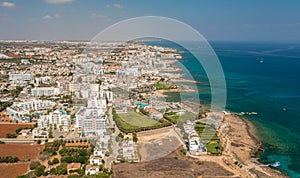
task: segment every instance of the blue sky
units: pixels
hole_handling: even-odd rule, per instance
[[[185,1],[169,0],[136,0],[128,1],[122,0],[118,1],[110,0],[18,0],[0,0],[0,39],[30,39],[53,40],[61,39],[74,40],[89,40],[108,26],[125,19],[136,17],[149,15],[154,16],[162,16],[176,19],[185,23],[193,27],[209,40],[251,41],[300,41],[300,1],[294,0],[285,1],[271,0],[246,0],[242,1],[234,0],[212,0],[208,1],[196,0]]]

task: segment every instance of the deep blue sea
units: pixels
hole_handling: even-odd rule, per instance
[[[261,162],[267,164],[276,161],[281,161],[280,169],[291,177],[300,177],[300,44],[287,43],[239,42],[210,42],[211,45],[215,51],[222,65],[225,74],[227,89],[227,99],[226,110],[234,112],[257,112],[259,115],[244,116],[253,122],[257,129],[258,135],[265,146],[265,152],[258,155]],[[176,44],[164,41],[157,41],[153,42],[147,42],[147,44],[162,46],[173,47],[183,51],[183,57],[180,61],[189,71],[195,79],[205,83],[198,84],[199,92],[199,96],[203,104],[209,104],[210,100],[210,87],[205,73],[192,54]],[[263,58],[263,63],[257,59]]]

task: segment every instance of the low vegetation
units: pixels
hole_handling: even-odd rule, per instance
[[[187,150],[184,148],[180,150],[180,153],[185,156],[187,154]]]
[[[37,167],[41,165],[39,161],[32,161],[30,164],[30,169],[33,170],[37,168]]]
[[[170,111],[172,112],[167,112],[164,114],[164,118],[173,123],[173,124],[177,124],[179,121],[184,122],[188,120],[194,120],[196,116],[196,114],[192,114],[194,113],[188,111],[184,111],[184,113],[180,114],[176,112],[174,112]]]
[[[62,140],[54,140],[56,141],[49,143],[51,142],[46,143],[45,146],[44,151],[43,149],[42,154],[50,156],[56,155],[58,153],[56,153],[58,150],[61,144],[62,146],[63,142]]]
[[[15,163],[19,161],[19,158],[15,156],[2,156],[4,157],[0,157],[0,163]]]
[[[17,97],[23,89],[23,87],[17,86],[16,89],[10,90],[4,89],[6,90],[1,91],[0,94],[3,94],[7,96],[8,95],[13,98]],[[13,104],[12,102],[0,102],[0,112],[2,111]]]
[[[16,134],[12,134],[8,133],[7,135],[6,133],[6,138],[17,138],[17,135]]]
[[[169,84],[165,82],[160,81],[158,82],[153,86],[157,89],[155,90],[166,90],[171,89],[175,89],[178,87],[174,84]]]
[[[12,105],[14,103],[10,102],[0,102],[0,112],[4,110],[8,107]]]
[[[134,131],[134,133],[132,133],[133,137],[133,142],[137,142],[138,140],[137,135]]]
[[[122,132],[126,133],[130,133],[143,131],[156,129],[172,125],[173,124],[168,121],[163,119],[153,125],[147,126],[138,126],[130,124],[124,120],[117,114],[115,110],[113,110],[113,117],[118,127]]]
[[[216,130],[211,126],[204,123],[198,122],[197,122],[195,126],[195,129],[200,136],[202,140],[205,144],[204,144],[206,148],[209,153],[217,155],[221,154],[223,147],[221,146],[221,142],[216,133]]]
[[[62,156],[61,161],[63,163],[77,163],[86,164],[88,162],[88,158],[91,153],[92,150],[91,149],[81,148],[67,148],[65,147],[59,151],[59,154]]]
[[[52,161],[50,160],[48,161],[48,165],[54,165],[59,163],[59,160],[56,158],[55,157]]]
[[[179,114],[178,116],[176,112],[168,112],[164,114],[164,118],[166,118],[166,119],[174,124],[176,124],[179,119]]]
[[[94,148],[94,146],[93,145],[87,146],[76,146],[68,147],[66,146],[67,142],[68,141],[58,140],[53,141],[55,142],[50,143],[46,143],[45,146],[44,150],[42,152],[43,156],[46,156],[48,160],[48,165],[57,165],[52,167],[49,171],[45,169],[47,168],[38,161],[32,161],[30,164],[30,170],[32,170],[25,175],[17,177],[19,178],[36,177],[51,175],[58,176],[62,175],[66,175],[68,174],[67,169],[67,165],[70,163],[80,163],[84,166],[83,167],[82,169],[74,170],[78,175],[78,177],[84,177],[85,171],[85,167],[88,163],[88,159],[92,153]],[[56,157],[52,159],[50,158],[53,156],[58,154],[60,154],[61,158],[60,160]],[[104,174],[104,172],[103,172],[99,174],[100,175],[105,175],[101,177],[109,177],[110,174]],[[79,140],[78,143],[86,143],[88,141],[86,140],[81,140],[81,142]],[[99,177],[98,175],[96,176]]]

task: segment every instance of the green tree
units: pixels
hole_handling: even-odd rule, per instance
[[[35,169],[39,166],[41,165],[39,161],[32,161],[30,164],[30,168],[31,170]]]
[[[131,134],[133,134],[133,141],[136,142],[138,141],[137,134],[135,132]]]
[[[36,176],[39,177],[43,175],[46,175],[45,169],[46,167],[42,165],[38,166],[35,170],[36,171],[34,171]]]
[[[52,162],[52,164],[58,164],[59,162],[60,161],[56,158],[54,158]]]

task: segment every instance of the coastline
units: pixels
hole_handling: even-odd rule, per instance
[[[233,169],[238,169],[242,170],[245,174],[245,176],[260,177],[288,177],[282,172],[276,169],[271,168],[267,165],[264,165],[259,162],[257,157],[257,153],[263,150],[261,141],[257,135],[255,126],[247,119],[234,114],[230,115],[226,115],[223,121],[217,131],[222,141],[223,147],[224,147],[223,156],[228,158],[226,163],[229,163]]]
[[[173,89],[161,90],[157,90],[155,91],[155,95],[158,97],[168,97],[168,95],[164,94],[169,92],[178,93],[182,93],[182,92],[186,93],[191,92],[195,92],[195,90],[191,88],[187,88],[187,87],[184,89],[179,88]]]
[[[285,172],[281,171],[278,169],[274,169],[270,167],[259,162],[259,158],[257,156],[258,153],[264,151],[263,144],[257,133],[257,130],[254,124],[248,119],[238,114],[233,114],[235,115],[230,115],[231,120],[225,118],[221,125],[226,125],[230,126],[236,130],[232,131],[228,130],[226,132],[218,131],[218,133],[222,138],[224,140],[228,139],[229,141],[227,146],[230,151],[224,155],[225,150],[221,156],[222,160],[222,165],[228,168],[241,177],[288,177]],[[182,82],[187,79],[182,75],[180,77],[175,75],[173,79]],[[159,91],[160,95],[164,97],[166,96],[163,92],[171,92],[169,91]],[[208,157],[212,159],[211,161],[214,161],[214,157],[210,156]],[[202,82],[195,81],[196,85]],[[176,91],[179,92],[189,92],[191,91],[186,91]],[[194,82],[189,81],[189,83],[194,83]],[[206,158],[202,157],[200,160]],[[239,123],[237,124],[233,122]],[[243,142],[241,143],[241,139]]]

